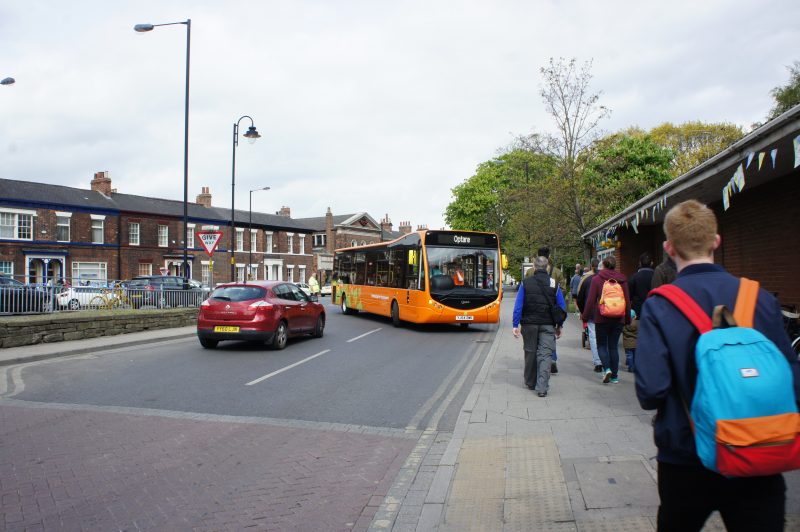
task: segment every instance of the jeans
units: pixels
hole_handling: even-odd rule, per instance
[[[629,349],[625,349],[626,359],[626,365],[629,372],[634,372],[635,356],[635,349]]]
[[[592,361],[595,366],[602,365],[598,352],[595,324],[592,320],[587,321],[587,325],[590,347],[592,355]]]
[[[778,532],[784,530],[785,500],[785,483],[782,475],[740,478],[727,478],[698,465],[681,465],[658,462],[658,490],[660,501],[657,517],[658,532],[685,532],[700,531],[710,514],[715,510],[719,511],[728,532]]]
[[[598,353],[603,367],[610,370],[612,379],[618,377],[619,361],[619,353],[618,346],[623,326],[622,323],[596,323],[595,327],[597,342]]]

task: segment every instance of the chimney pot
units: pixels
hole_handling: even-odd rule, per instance
[[[108,171],[103,171],[99,172],[95,172],[94,177],[90,183],[91,190],[98,192],[106,196],[110,196],[112,192],[112,180],[110,179]]]

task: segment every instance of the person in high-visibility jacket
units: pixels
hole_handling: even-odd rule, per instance
[[[320,295],[320,286],[315,276],[315,272],[314,274],[313,271],[308,281],[309,288],[312,295]]]

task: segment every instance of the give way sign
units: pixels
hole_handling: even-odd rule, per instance
[[[212,256],[220,240],[223,233],[220,231],[203,231],[199,232],[196,232],[196,236],[208,255]]]

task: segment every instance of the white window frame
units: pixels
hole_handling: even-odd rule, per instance
[[[244,228],[236,228],[235,245],[235,251],[240,251],[238,252],[244,251],[243,243],[244,239]]]
[[[250,242],[250,250],[253,252],[258,252],[257,246],[257,242],[258,230],[256,229],[251,229]]]
[[[169,226],[162,224],[158,224],[157,229],[157,239],[159,247],[169,247]]]
[[[299,254],[305,254],[305,234],[302,234],[298,235],[299,239]]]
[[[288,249],[287,253],[289,254],[293,254],[293,238],[294,234],[292,233],[287,233],[287,237]]]
[[[61,242],[69,242],[71,239],[71,220],[72,212],[55,212],[56,216],[56,241]],[[60,231],[62,227],[66,227],[66,239],[60,238]],[[65,218],[66,220],[66,224],[62,223]]]
[[[73,261],[71,266],[72,272],[73,284],[80,284],[81,280],[85,279],[91,281],[95,281],[99,283],[103,283],[107,282],[107,263],[103,262],[81,262]],[[88,273],[92,270],[96,270],[96,276],[89,276]],[[87,276],[82,276],[81,270],[86,270]]]
[[[189,223],[186,227],[186,236],[185,234],[186,242],[186,248],[192,248],[196,247],[195,240],[195,223]]]
[[[357,240],[353,239],[355,240],[351,240],[351,247],[355,247],[359,245],[358,244]]]
[[[201,261],[201,283],[205,285],[210,286],[211,280],[211,274],[210,265],[209,261]]]
[[[306,266],[304,265],[299,265],[299,282],[303,282],[303,283],[307,282],[306,275]]]
[[[265,253],[273,253],[273,232],[271,231],[265,231]]]
[[[95,244],[104,244],[105,217],[104,215],[91,215],[91,242]]]
[[[152,268],[153,264],[151,263],[139,263],[138,266],[138,275],[141,276],[149,276],[153,275],[152,271],[154,270]],[[143,267],[147,267],[145,268],[143,270]]]
[[[36,211],[17,209],[9,209],[3,208],[0,212],[0,238],[12,240],[16,240],[33,241],[33,225],[36,215]],[[2,232],[2,228],[11,228],[12,237],[7,235],[3,236]],[[25,224],[21,223],[23,219],[27,222]],[[28,236],[19,236],[25,234],[26,232]],[[7,223],[2,223],[4,218]]]
[[[0,274],[2,274],[13,277],[14,271],[14,261],[0,261]]]
[[[294,279],[294,272],[295,266],[293,265],[288,265],[287,263],[286,267],[287,271],[287,277],[286,281],[291,282],[295,282]]]
[[[129,245],[134,246],[140,246],[140,224],[137,222],[129,222]]]
[[[325,247],[326,245],[326,234],[317,234],[313,235],[313,237],[314,242],[313,247],[317,248],[320,247]]]
[[[243,263],[238,263],[235,265],[236,277],[237,282],[243,282],[246,271],[246,265]]]

